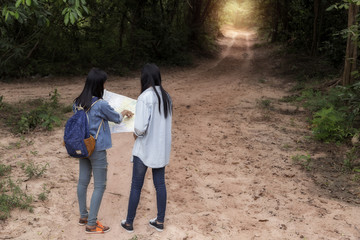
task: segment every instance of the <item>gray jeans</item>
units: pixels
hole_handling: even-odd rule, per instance
[[[90,158],[79,159],[79,179],[77,188],[77,192],[79,205],[80,214],[81,218],[88,218],[88,225],[92,226],[96,225],[97,217],[104,191],[105,191],[107,178],[107,165],[108,167],[107,159],[107,155],[106,150],[102,151],[96,151],[92,154]],[[86,207],[87,190],[91,177],[92,172],[94,177],[94,190],[91,198],[89,214]]]

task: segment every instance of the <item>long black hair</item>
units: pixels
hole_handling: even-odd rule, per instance
[[[158,92],[155,87],[155,86],[159,86],[161,91],[160,93],[162,97],[164,115],[166,119],[168,117],[167,116],[172,114],[172,104],[171,99],[169,95],[163,88],[161,85],[161,76],[159,68],[154,64],[149,64],[148,62],[143,68],[141,72],[141,93],[145,91],[147,88],[152,87],[157,96],[159,104],[159,111],[161,115],[161,105],[160,96]]]
[[[104,83],[106,82],[107,78],[107,74],[103,71],[99,69],[96,68],[92,68],[88,74],[88,75],[86,79],[85,85],[82,92],[74,101],[75,105],[83,107],[86,110],[90,108],[92,103],[92,100],[93,96],[102,99],[104,91]]]

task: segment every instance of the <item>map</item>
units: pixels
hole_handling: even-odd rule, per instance
[[[113,107],[116,112],[120,113],[124,110],[128,110],[134,113],[135,114],[136,99],[135,101],[134,99],[118,94],[105,90],[104,91],[103,99],[107,101],[110,105],[112,107]],[[134,130],[134,122],[135,116],[134,114],[131,118],[129,118],[125,116],[123,120],[120,124],[116,124],[112,122],[109,122],[109,125],[111,133],[129,132],[133,132]]]

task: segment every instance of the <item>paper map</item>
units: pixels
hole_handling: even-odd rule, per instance
[[[103,99],[109,102],[110,106],[113,107],[116,112],[120,113],[124,110],[128,110],[134,113],[135,114],[136,99],[135,101],[134,99],[118,94],[105,90],[104,91]],[[124,118],[120,124],[116,124],[112,122],[109,122],[109,125],[111,133],[129,132],[133,132],[134,130],[134,123],[135,115],[130,118],[124,116]]]

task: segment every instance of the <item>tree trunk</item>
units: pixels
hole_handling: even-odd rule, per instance
[[[314,15],[313,30],[313,34],[311,52],[311,56],[315,56],[317,55],[320,31],[320,20],[319,22],[321,12],[320,10],[321,0],[315,0],[314,3]]]
[[[352,38],[353,37],[350,31],[348,34],[346,51],[345,62],[344,71],[342,79],[342,85],[349,85],[353,83],[354,79],[352,73],[356,70],[357,48],[357,40]],[[348,26],[349,28],[354,25],[356,25],[356,17],[359,11],[359,7],[355,4],[351,3],[349,7],[348,18]]]
[[[275,0],[275,7],[273,15],[273,26],[271,38],[271,42],[276,42],[278,40],[279,26],[279,18],[281,18],[281,12],[279,0]]]
[[[127,14],[125,10],[122,15],[120,23],[119,36],[119,48],[122,49],[123,45],[123,38],[125,29],[125,25],[126,15]]]

